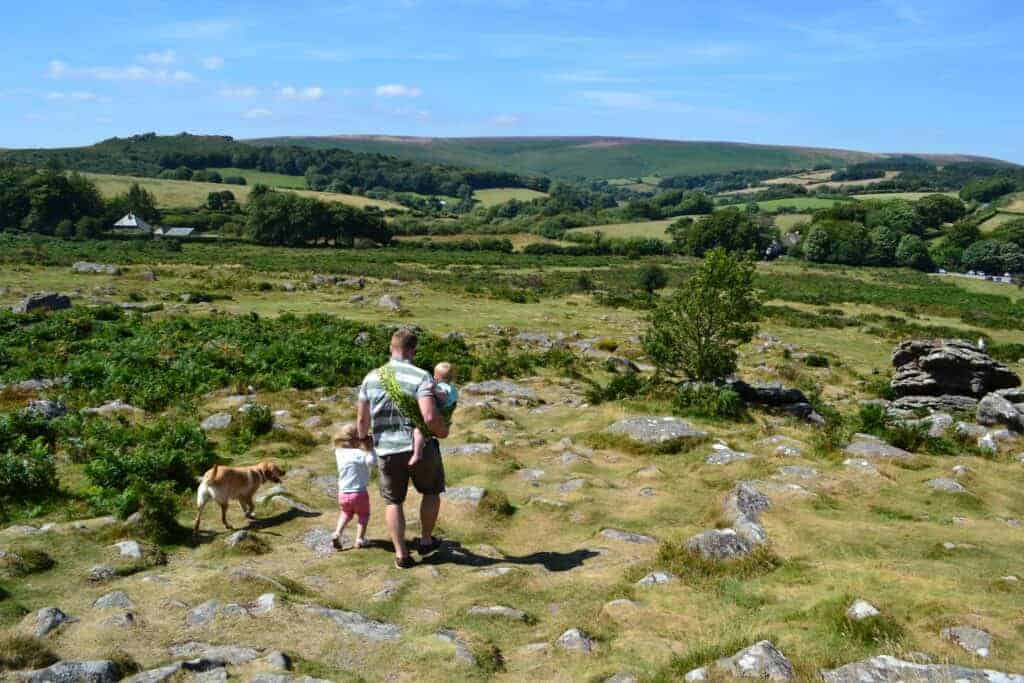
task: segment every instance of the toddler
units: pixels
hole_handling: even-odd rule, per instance
[[[434,395],[443,416],[449,425],[458,401],[458,391],[454,384],[455,370],[453,364],[446,362],[441,362],[434,367],[434,376],[435,384]],[[423,447],[426,440],[425,434],[421,428],[416,425],[413,432],[413,453],[409,461],[410,468],[421,460]]]
[[[333,546],[338,550],[342,549],[342,533],[351,519],[357,517],[357,532],[353,547],[362,548],[366,546],[365,534],[370,515],[370,501],[368,493],[368,486],[370,478],[370,467],[376,465],[376,456],[372,449],[372,442],[370,438],[363,440],[359,438],[356,424],[351,423],[343,426],[334,437],[335,454],[338,471],[338,500],[340,512],[335,531],[332,537]]]

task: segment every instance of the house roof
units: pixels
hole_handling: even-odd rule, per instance
[[[114,227],[125,228],[132,228],[144,230],[152,230],[152,227],[142,219],[137,217],[134,213],[130,212],[114,224]]]
[[[171,227],[165,229],[162,234],[165,236],[178,237],[185,237],[189,236],[194,232],[195,228],[187,227]]]

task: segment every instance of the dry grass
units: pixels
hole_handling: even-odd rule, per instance
[[[241,186],[209,183],[99,174],[86,174],[96,183],[99,190],[106,198],[125,193],[133,183],[137,183],[155,195],[158,206],[163,208],[178,207],[194,207],[204,204],[209,192],[229,190],[242,202],[246,201],[251,191],[251,185]],[[323,201],[348,204],[359,207],[374,206],[384,209],[393,208],[404,210],[400,205],[390,202],[353,195],[289,189],[283,191],[291,191],[303,196],[316,198]]]
[[[526,188],[496,188],[492,189],[477,190],[474,194],[474,199],[480,202],[483,206],[487,207],[507,202],[513,199],[526,202],[534,199],[548,196],[546,193]]]
[[[672,218],[663,220],[614,224],[591,226],[572,229],[568,232],[600,232],[609,237],[627,238],[634,237],[662,239],[669,239],[665,229],[679,219]]]

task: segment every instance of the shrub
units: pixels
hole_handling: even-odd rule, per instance
[[[916,270],[929,271],[934,268],[934,264],[923,240],[917,235],[908,234],[903,236],[900,241],[895,254],[897,265],[912,268]]]
[[[659,369],[671,375],[684,374],[695,381],[713,381],[731,374],[736,368],[738,346],[751,340],[757,328],[755,322],[760,307],[753,287],[754,268],[751,260],[738,258],[721,249],[709,252],[697,272],[648,316],[649,327],[643,341],[646,352]]]
[[[1024,249],[1011,242],[1006,242],[999,240],[990,239],[977,242],[964,250],[962,261],[963,268],[993,274],[1001,274],[1005,272],[1014,273],[1024,272]]]
[[[5,504],[44,500],[55,495],[58,491],[58,481],[56,467],[52,456],[43,440],[39,438],[31,440],[21,436],[6,450],[0,453],[0,512]]]
[[[59,660],[42,639],[21,635],[12,635],[0,639],[0,670],[42,669],[49,666]]]
[[[613,401],[640,396],[647,388],[646,382],[640,378],[637,373],[629,372],[616,376],[604,387],[596,383],[587,390],[586,397],[588,402],[596,405],[608,401]]]
[[[810,367],[830,367],[830,362],[827,356],[816,354],[809,354],[803,358],[804,364]]]
[[[744,415],[746,407],[741,397],[734,390],[709,383],[686,383],[679,386],[672,403],[674,412],[680,415],[694,417],[730,419],[738,419]]]
[[[135,476],[119,500],[118,516],[124,518],[136,511],[140,513],[140,519],[135,528],[138,534],[160,544],[164,544],[183,541],[188,535],[190,531],[179,524],[176,518],[180,506],[171,482],[149,482]]]
[[[637,281],[640,288],[648,294],[652,294],[657,290],[664,288],[668,282],[668,277],[664,269],[655,264],[649,264],[639,270],[637,276]]]

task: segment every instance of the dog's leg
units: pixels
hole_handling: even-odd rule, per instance
[[[229,530],[233,530],[233,527],[228,523],[226,515],[227,515],[227,503],[220,503],[221,511],[221,517],[223,525]]]
[[[200,526],[201,517],[204,506],[208,502],[206,484],[201,482],[197,494],[197,514],[194,525],[193,533],[198,534]]]
[[[244,498],[240,498],[239,501],[240,506],[243,512],[244,517],[248,520],[252,520],[254,518],[253,509],[253,504],[251,499]]]
[[[246,510],[245,515],[249,520],[255,519],[255,506],[251,496],[245,499],[245,504]]]

